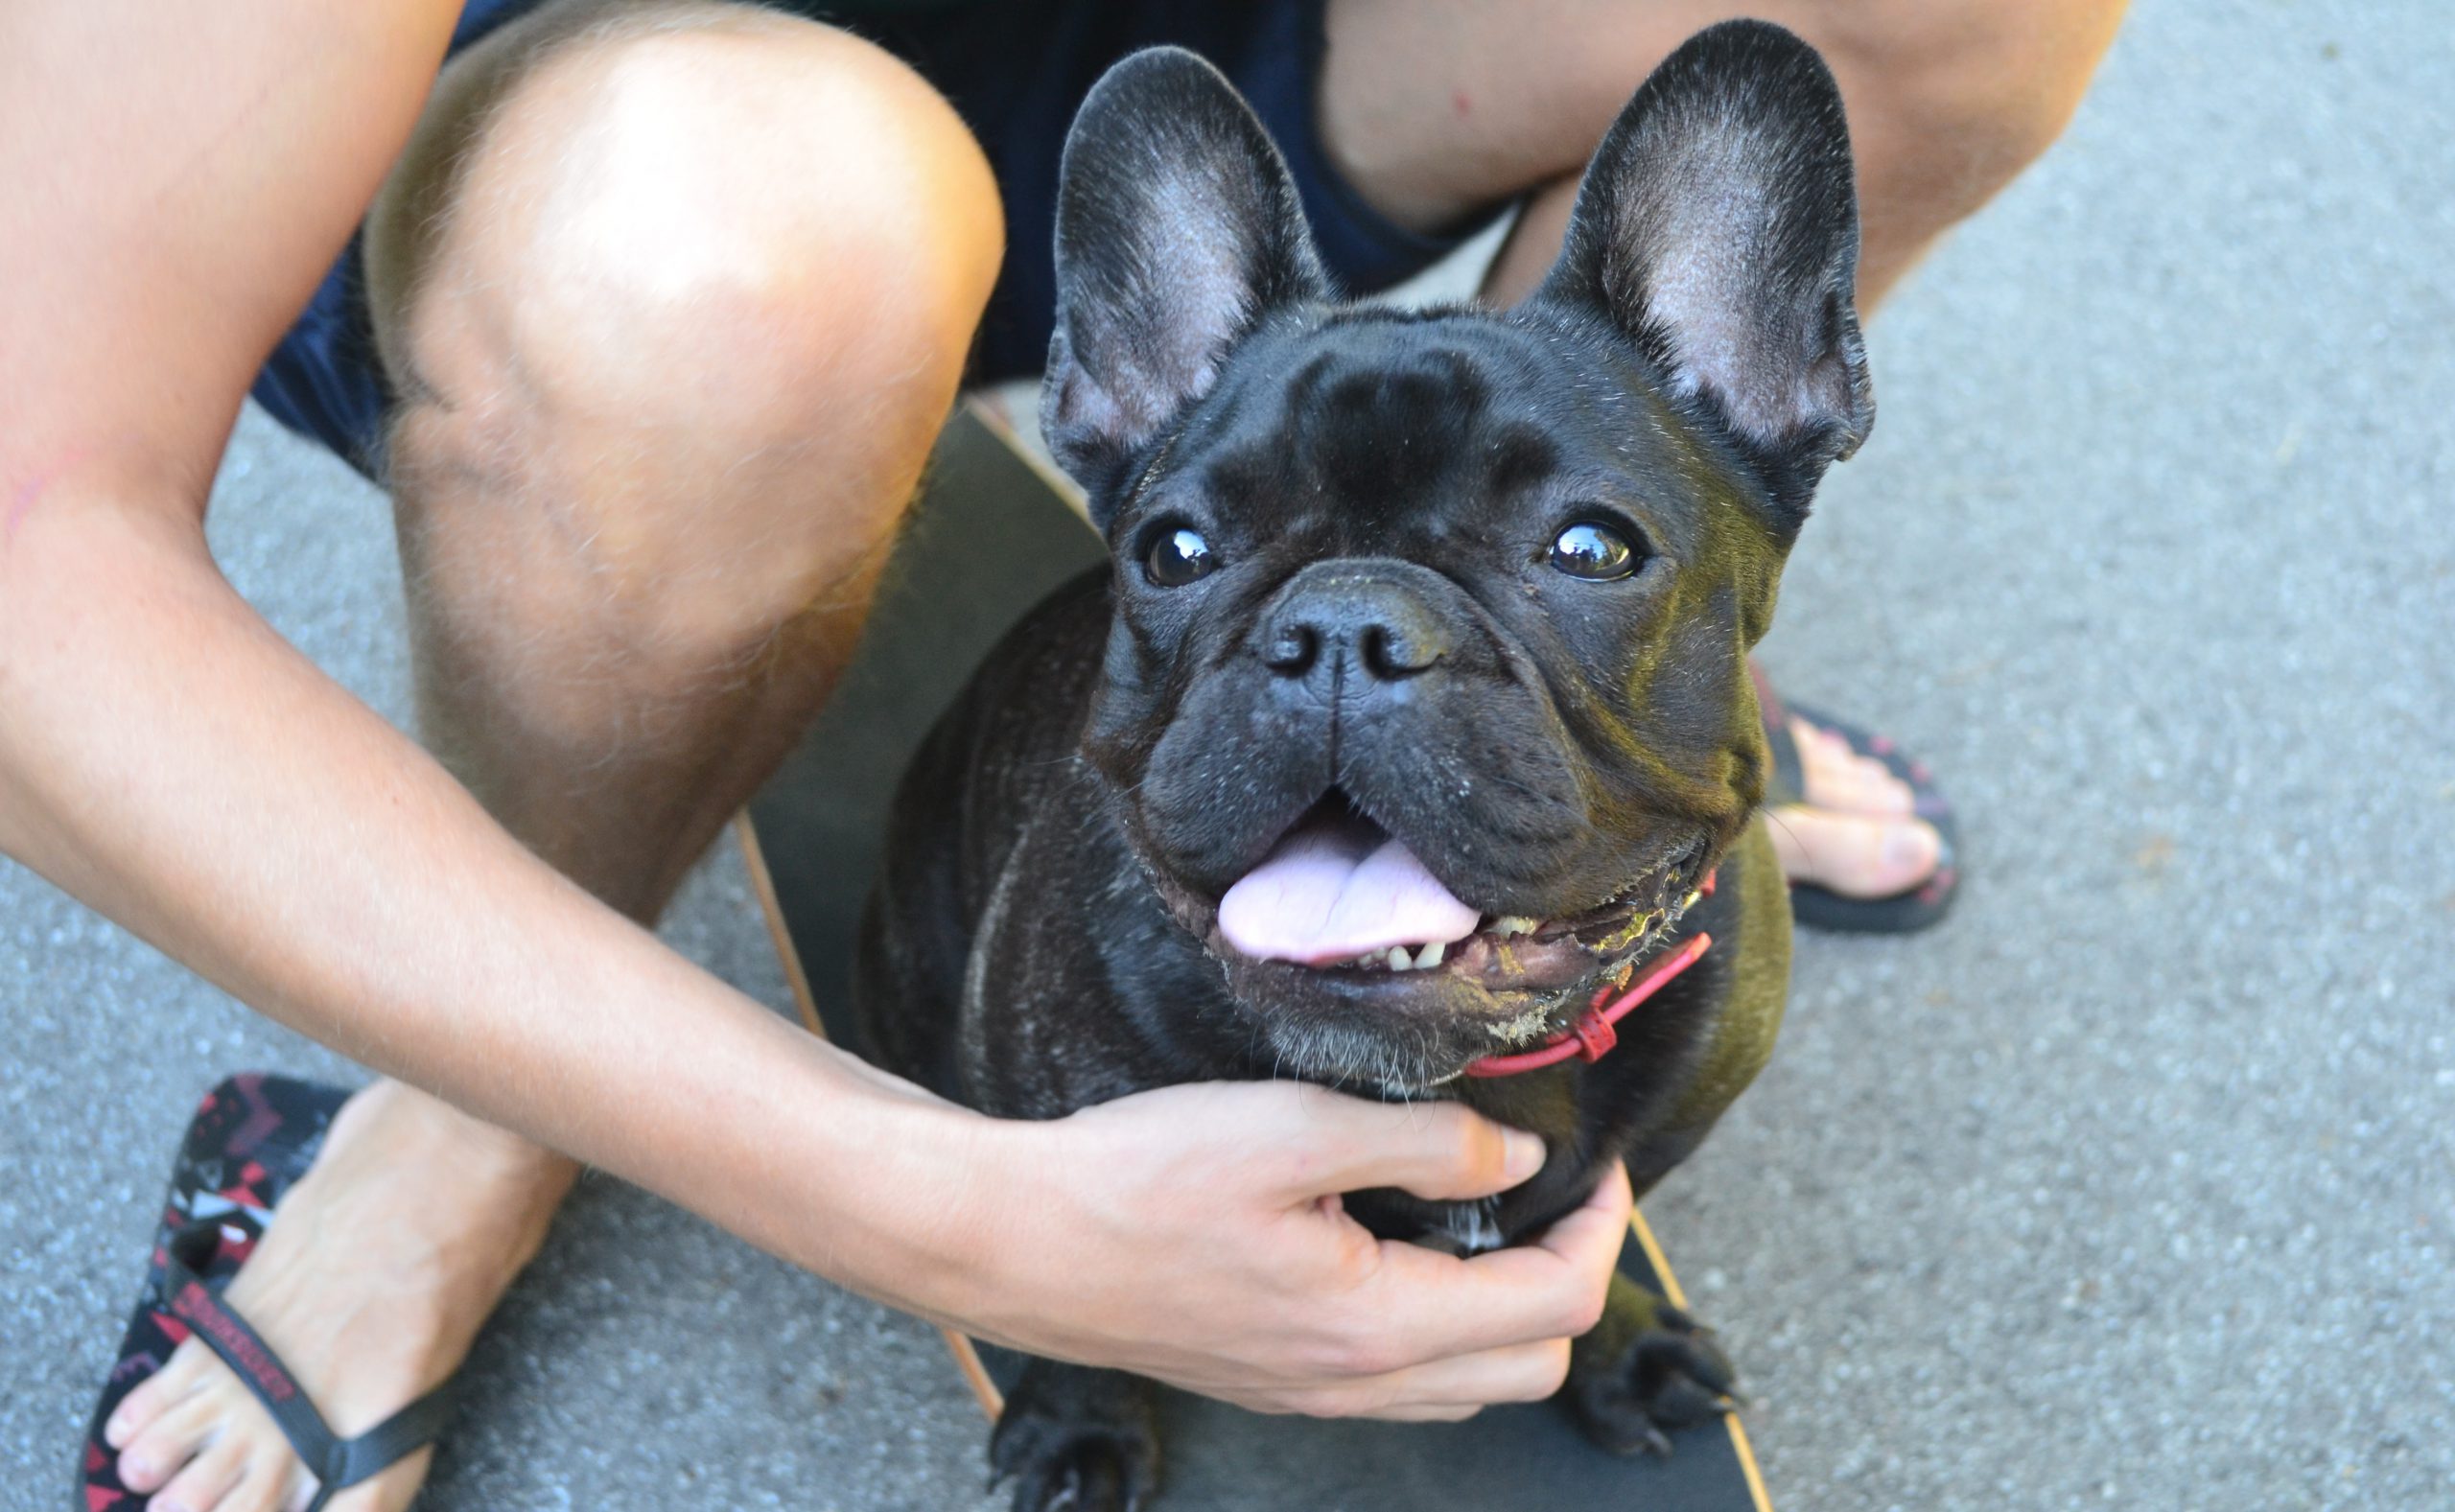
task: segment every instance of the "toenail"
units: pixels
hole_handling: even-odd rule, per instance
[[[1936,852],[1933,831],[1924,825],[1891,826],[1884,848],[1885,860],[1890,864],[1926,863],[1930,861]]]

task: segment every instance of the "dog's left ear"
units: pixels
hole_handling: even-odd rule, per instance
[[[1820,56],[1789,32],[1765,22],[1731,21],[1699,32],[1664,61],[1626,105],[1588,165],[1559,258],[1536,299],[1606,314],[1656,361],[1678,398],[1700,398],[1763,469],[1775,499],[1794,525],[1827,464],[1853,454],[1873,425],[1873,400],[1855,301],[1859,232],[1852,163],[1840,92]]]
[[[1258,121],[1228,81],[1207,62],[1181,49],[1155,47],[1113,65],[1087,96],[1070,130],[1061,168],[1056,241],[1057,312],[1040,407],[1044,435],[1056,458],[1089,493],[1096,524],[1108,523],[1123,468],[1183,405],[1206,392],[1228,350],[1274,309],[1325,296],[1326,285],[1290,173]]]

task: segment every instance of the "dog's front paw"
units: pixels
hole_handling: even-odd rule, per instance
[[[1007,1399],[990,1444],[993,1482],[1015,1478],[1015,1512],[1140,1512],[1157,1488],[1159,1458],[1150,1383],[1125,1374],[1035,1360],[1027,1367]]]
[[[1734,1407],[1735,1370],[1707,1329],[1675,1306],[1628,1283],[1617,1283],[1602,1324],[1577,1342],[1562,1399],[1589,1438],[1613,1453],[1669,1454],[1672,1448],[1669,1432],[1719,1417]]]

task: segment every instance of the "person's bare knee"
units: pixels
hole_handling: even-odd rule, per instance
[[[489,99],[473,101],[446,164],[447,197],[409,181],[386,192],[369,240],[383,353],[403,401],[389,442],[394,479],[424,588],[497,601],[462,606],[513,639],[567,635],[673,666],[678,674],[752,650],[777,628],[864,570],[892,527],[948,406],[997,264],[1000,233],[994,183],[977,148],[946,103],[899,61],[842,33],[754,9],[694,5],[624,10],[549,36]]]

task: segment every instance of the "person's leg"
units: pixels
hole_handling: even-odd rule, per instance
[[[643,921],[657,916],[691,862],[788,750],[846,661],[894,529],[949,405],[1000,254],[999,208],[985,162],[952,111],[904,65],[844,34],[761,11],[678,4],[553,8],[456,59],[370,224],[368,260],[386,364],[403,400],[389,442],[426,741],[508,828],[587,888]],[[541,1236],[573,1172],[569,1163],[393,1082],[356,1097],[229,1291],[344,1434],[362,1429],[447,1375]],[[249,1512],[287,1501],[300,1476],[269,1420],[218,1362],[189,1344],[113,1431],[163,1512]],[[334,1503],[352,1512],[407,1505],[426,1469],[423,1454]]]
[[[1319,127],[1329,154],[1368,203],[1405,227],[1437,228],[1503,199],[1524,198],[1525,208],[1485,282],[1486,298],[1509,303],[1534,288],[1555,255],[1584,162],[1638,82],[1687,35],[1741,13],[1784,24],[1823,52],[1844,93],[1859,174],[1862,226],[1859,305],[1870,311],[1947,229],[1978,208],[2048,146],[2069,121],[2118,23],[2125,0],[1764,0],[1737,8],[1723,0],[1329,0]],[[1788,875],[1857,896],[1890,896],[1924,879],[1938,863],[1935,831],[1910,815],[1912,794],[1889,772],[1823,731],[1793,721],[1808,803],[1777,810],[1772,831]]]
[[[1722,0],[1328,0],[1329,51],[1321,102],[1321,134],[1340,166],[1372,204],[1406,226],[1432,227],[1496,201],[1530,196],[1527,210],[1494,271],[1489,292],[1506,301],[1530,291],[1555,256],[1579,171],[1607,126],[1650,69],[1690,35],[1715,22],[1745,14],[1786,25],[1824,54],[1844,94],[1859,183],[1862,239],[1859,302],[1871,311],[1943,232],[1982,205],[2046,149],[2069,122],[2121,17],[2127,0],[1773,0],[1741,6]]]

